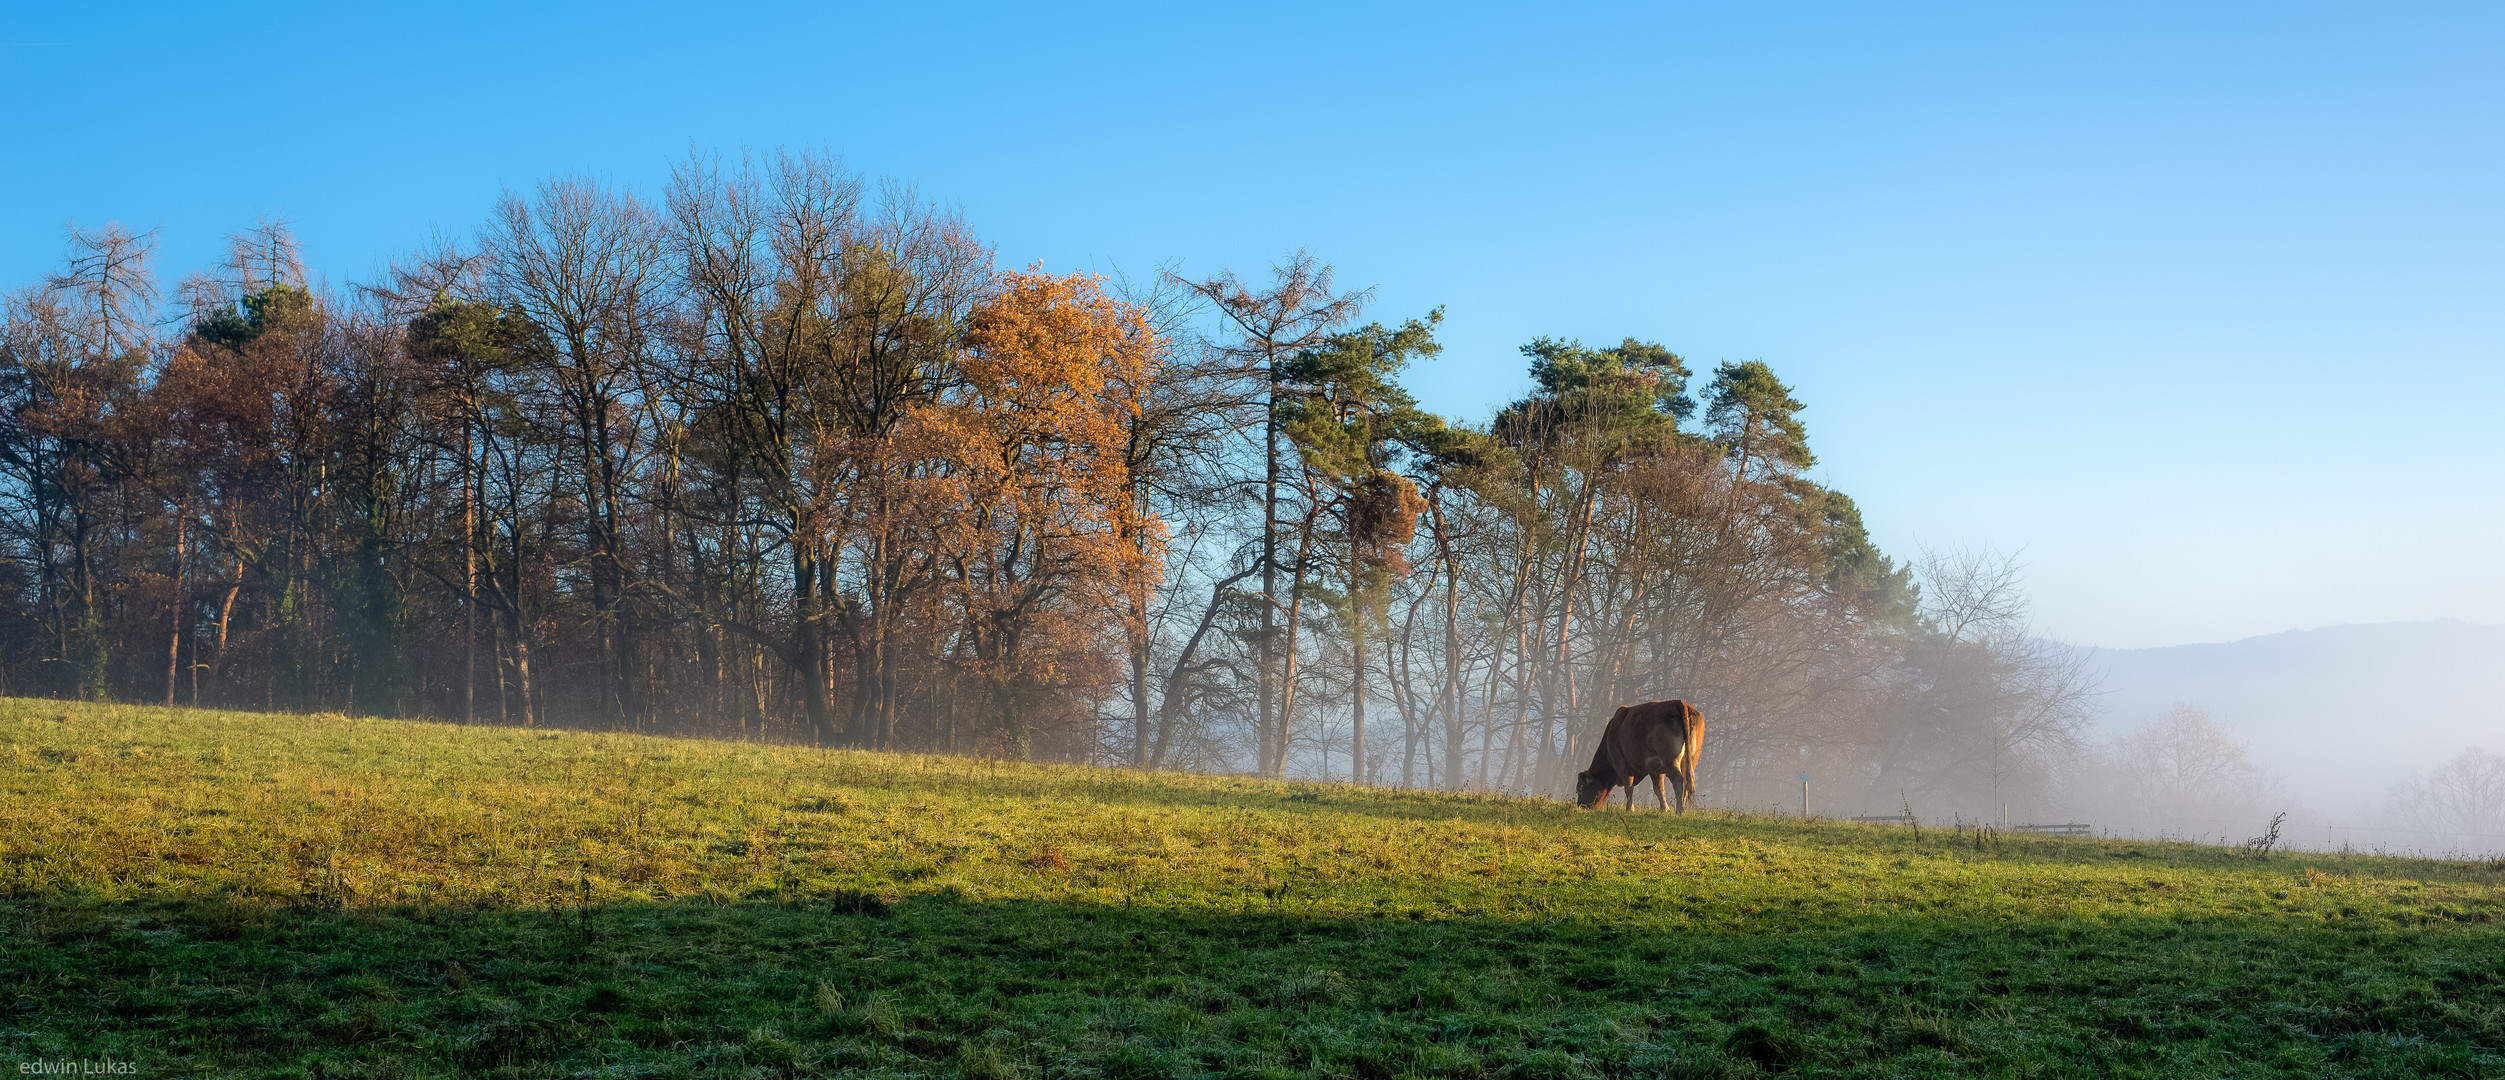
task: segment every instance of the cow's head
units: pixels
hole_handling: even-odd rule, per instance
[[[1597,809],[1599,805],[1617,785],[1616,779],[1596,770],[1585,770],[1577,775],[1577,804],[1587,809]]]

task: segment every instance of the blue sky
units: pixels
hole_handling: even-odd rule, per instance
[[[1374,314],[1389,320],[1445,306],[1447,352],[1415,381],[1430,407],[1479,419],[1523,386],[1517,346],[1537,335],[1661,340],[1698,366],[1762,358],[1799,390],[1823,480],[1856,496],[1888,551],[1966,544],[2021,550],[2045,633],[2113,647],[2214,640],[2334,623],[2433,618],[2505,623],[2505,424],[2495,420],[2505,368],[2505,8],[2401,5],[1537,6],[752,6],[260,5],[12,4],[0,17],[0,283],[31,282],[57,259],[64,222],[162,226],[165,279],[213,260],[223,234],[283,214],[329,282],[355,281],[435,235],[468,236],[501,190],[569,171],[652,190],[687,150],[815,144],[961,208],[1013,267],[1251,272],[1302,246],[1380,291]]]

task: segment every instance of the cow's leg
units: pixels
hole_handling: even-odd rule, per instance
[[[1631,814],[1636,788],[1636,784],[1633,778],[1628,778],[1625,783],[1625,802],[1626,808]]]
[[[1661,813],[1670,813],[1670,805],[1666,791],[1666,780],[1664,774],[1654,773],[1652,777],[1652,784]]]
[[[1679,814],[1683,814],[1689,797],[1690,782],[1683,772],[1674,768],[1670,775],[1671,783],[1677,798]]]

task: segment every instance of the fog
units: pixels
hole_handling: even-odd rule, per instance
[[[2443,621],[2340,626],[2267,635],[2226,643],[2087,652],[2087,663],[2100,681],[2086,740],[2106,750],[2185,706],[2197,710],[2244,750],[2260,775],[2255,793],[2220,792],[2218,802],[2239,808],[2198,813],[2081,795],[2076,804],[2103,832],[2238,841],[2260,834],[2271,814],[2285,811],[2282,841],[2304,847],[2472,854],[2505,850],[2505,835],[2413,817],[2394,790],[2414,773],[2422,782],[2473,747],[2505,752],[2505,711],[2498,685],[2505,666],[2505,627]]]

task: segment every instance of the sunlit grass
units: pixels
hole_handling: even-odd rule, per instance
[[[407,1074],[638,1072],[669,1074],[1282,1075],[1958,1074],[2471,1075],[2505,1069],[2505,867],[2356,856],[2245,854],[2184,844],[2022,837],[1721,814],[1590,813],[1553,803],[941,758],[386,721],[0,701],[0,888],[7,900],[0,1050],[26,1060],[117,1054],[170,1070],[298,1067]]]

